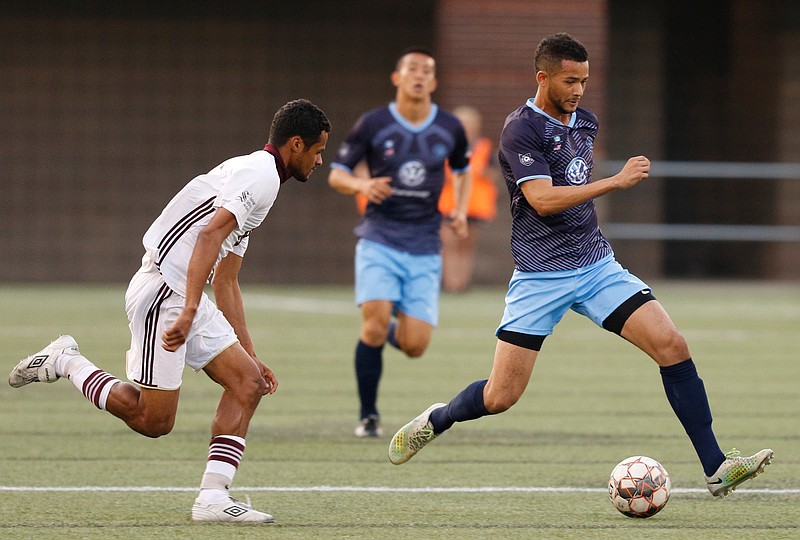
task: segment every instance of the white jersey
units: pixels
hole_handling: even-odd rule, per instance
[[[243,257],[247,248],[249,233],[262,223],[276,199],[281,182],[274,156],[265,150],[260,150],[247,155],[228,159],[207,173],[195,177],[173,198],[144,235],[143,242],[146,252],[143,262],[143,267],[157,268],[170,288],[182,296],[186,295],[186,279],[189,262],[200,231],[209,223],[217,209],[221,207],[231,212],[237,220],[237,226],[223,242],[214,269],[219,261],[230,253]]]

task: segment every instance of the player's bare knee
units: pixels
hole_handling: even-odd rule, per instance
[[[496,414],[504,412],[511,408],[518,401],[519,397],[514,395],[506,394],[498,395],[490,392],[484,394],[484,405],[487,411],[491,414]]]
[[[149,438],[157,438],[169,434],[172,430],[174,426],[175,417],[167,418],[147,419],[137,423],[135,422],[129,423],[129,426],[137,432]]]
[[[410,358],[417,358],[423,355],[427,347],[427,343],[413,343],[407,345],[401,344],[402,349],[405,354]]]
[[[378,347],[385,343],[388,335],[388,324],[383,324],[377,321],[368,321],[364,323],[361,334],[361,340],[367,345],[373,347]]]
[[[669,333],[662,342],[659,348],[659,355],[663,361],[676,363],[685,360],[690,357],[690,354],[687,342],[684,336],[678,330]]]
[[[262,397],[267,390],[267,381],[259,374],[255,374],[258,376],[247,377],[233,390],[238,399],[243,407],[247,409],[255,409],[260,401]]]

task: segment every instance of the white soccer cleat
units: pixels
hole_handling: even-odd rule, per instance
[[[770,464],[773,458],[773,451],[769,449],[764,449],[752,456],[746,457],[740,457],[738,450],[734,449],[725,454],[726,458],[715,473],[710,477],[705,477],[708,489],[713,496],[726,496],[740,484],[747,480],[754,478],[763,472],[766,466]]]
[[[9,385],[15,388],[21,387],[34,382],[41,382],[52,383],[60,378],[55,369],[55,363],[58,357],[63,354],[74,356],[79,355],[78,344],[72,336],[62,335],[40,351],[20,361],[11,372],[8,378]]]
[[[271,523],[275,520],[272,515],[255,510],[250,506],[248,498],[248,503],[243,503],[230,496],[225,502],[207,504],[197,499],[192,508],[192,521],[201,522],[229,522],[252,523]]]
[[[381,426],[379,415],[370,415],[367,417],[362,419],[355,429],[355,435],[360,438],[375,438],[383,436],[383,430]]]
[[[437,437],[429,420],[431,412],[436,409],[447,406],[445,403],[437,403],[432,405],[418,416],[401,428],[394,436],[390,442],[389,449],[389,459],[393,464],[398,465],[406,462],[410,459],[420,450],[426,445]]]

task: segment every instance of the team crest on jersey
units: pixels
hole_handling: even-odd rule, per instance
[[[525,154],[518,154],[519,159],[520,163],[524,166],[531,166],[534,162],[534,160],[529,152]]]
[[[568,182],[573,185],[582,185],[588,183],[589,172],[589,168],[587,163],[584,158],[579,156],[572,159],[566,168],[565,173],[565,177]]]
[[[249,190],[245,190],[235,197],[237,200],[242,203],[246,210],[249,210],[254,204],[253,194]]]
[[[440,159],[444,159],[447,155],[448,151],[447,146],[441,143],[439,143],[433,146],[433,152],[436,157]]]
[[[425,181],[426,175],[426,169],[424,164],[417,160],[404,163],[398,170],[398,177],[401,183],[409,187],[416,187],[420,185]]]

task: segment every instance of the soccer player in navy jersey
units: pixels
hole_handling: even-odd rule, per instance
[[[637,346],[657,362],[669,402],[688,435],[702,464],[708,489],[715,496],[725,496],[740,483],[761,473],[774,454],[767,448],[750,457],[738,457],[738,450],[723,454],[712,431],[712,417],[703,383],[697,374],[687,343],[647,285],[620,266],[599,228],[593,199],[620,189],[629,189],[648,177],[650,165],[646,156],[631,157],[617,175],[591,182],[593,142],[599,126],[596,116],[578,106],[586,86],[589,70],[588,53],[582,44],[566,34],[557,34],[540,41],[535,54],[537,95],[507,117],[500,141],[499,160],[510,195],[512,218],[511,244],[515,267],[506,297],[506,307],[499,327],[493,367],[489,379],[473,382],[447,404],[437,402],[397,432],[390,443],[389,458],[395,464],[403,463],[453,424],[506,411],[518,401],[527,387],[541,345],[569,308]]]
[[[362,325],[355,353],[355,368],[360,404],[360,420],[355,432],[358,437],[377,437],[383,434],[377,404],[378,387],[382,371],[382,351],[387,341],[410,357],[420,357],[426,349],[438,320],[438,299],[441,279],[440,230],[442,217],[438,211],[438,200],[443,187],[446,160],[455,174],[456,207],[449,222],[455,233],[462,237],[468,233],[466,212],[470,187],[468,146],[464,130],[459,120],[432,102],[432,94],[436,88],[435,61],[429,50],[413,48],[403,52],[390,76],[396,91],[395,101],[361,116],[338,151],[329,178],[330,187],[345,195],[363,194],[368,201],[363,217],[355,229],[358,240],[355,259],[356,299],[362,314]],[[362,177],[355,169],[364,162],[370,176]]]

